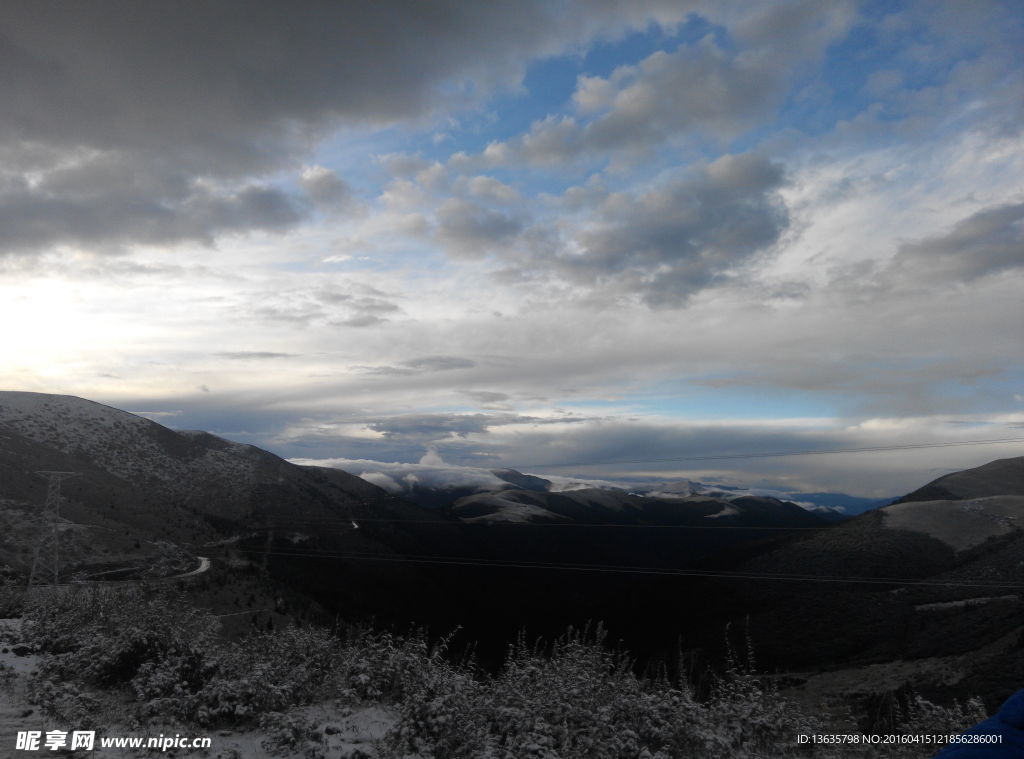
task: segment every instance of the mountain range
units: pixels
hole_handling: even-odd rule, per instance
[[[341,469],[293,464],[266,451],[197,431],[176,431],[139,416],[76,397],[0,391],[0,565],[9,581],[25,581],[43,537],[56,528],[60,545],[59,575],[66,582],[158,580],[204,569],[189,589],[208,606],[228,613],[260,606],[260,592],[282,621],[282,597],[315,613],[393,625],[426,624],[440,630],[459,626],[486,665],[522,627],[541,635],[599,619],[646,663],[669,662],[681,648],[712,660],[723,655],[728,635],[740,628],[751,637],[763,666],[780,672],[786,687],[813,700],[851,687],[866,698],[911,685],[924,693],[1005,696],[1024,679],[1024,532],[1024,456],[941,477],[890,504],[841,521],[780,498],[681,482],[636,490],[586,486],[558,489],[546,478],[510,470],[492,470],[489,487],[413,488],[393,493]],[[48,470],[76,473],[63,482],[59,519],[44,516]],[[253,625],[271,619],[252,614]]]

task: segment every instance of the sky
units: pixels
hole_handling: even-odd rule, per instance
[[[77,395],[145,415],[170,427],[207,430],[293,458],[514,467],[552,476],[661,476],[882,497],[904,493],[945,472],[1024,452],[1021,442],[906,450],[740,459],[736,455],[1024,438],[1024,15],[1018,2],[581,0],[318,2],[18,2],[3,0],[0,32],[0,388]]]

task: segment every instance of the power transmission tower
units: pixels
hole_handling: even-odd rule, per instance
[[[59,585],[59,532],[60,506],[63,499],[61,492],[61,483],[66,479],[76,476],[78,472],[58,471],[39,471],[35,473],[48,478],[47,494],[41,517],[42,528],[35,550],[28,582],[29,589],[34,584],[42,555],[47,543],[51,543],[52,559],[52,585]]]

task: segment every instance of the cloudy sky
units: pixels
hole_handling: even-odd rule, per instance
[[[1024,437],[1024,297],[1024,17],[1017,2],[624,1],[148,2],[28,3],[9,1],[0,20],[0,388],[78,395],[145,414],[172,427],[205,429],[291,457],[417,462],[429,448],[449,462],[560,474],[692,476],[875,495],[899,494],[943,472],[1023,452],[1021,443],[894,452],[712,460],[695,457]]]

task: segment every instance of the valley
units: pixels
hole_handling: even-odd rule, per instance
[[[199,432],[182,432],[79,398],[0,392],[0,558],[6,593],[25,583],[41,535],[56,525],[64,587],[166,585],[216,617],[229,637],[331,619],[399,631],[422,627],[432,636],[446,636],[455,655],[471,651],[484,669],[497,672],[517,635],[552,640],[567,629],[602,623],[610,642],[631,652],[637,672],[714,672],[736,650],[753,647],[759,670],[775,679],[784,694],[805,704],[844,704],[863,715],[863,729],[883,728],[877,705],[915,692],[940,702],[980,695],[991,708],[1024,682],[1024,532],[1024,458],[1008,459],[937,480],[887,506],[846,518],[831,518],[778,498],[702,491],[697,483],[648,494],[582,482],[560,491],[544,478],[506,470],[494,472],[497,485],[395,494],[342,470],[292,464],[267,452]],[[40,469],[77,472],[63,483],[60,516],[46,522],[41,511],[47,485]]]

